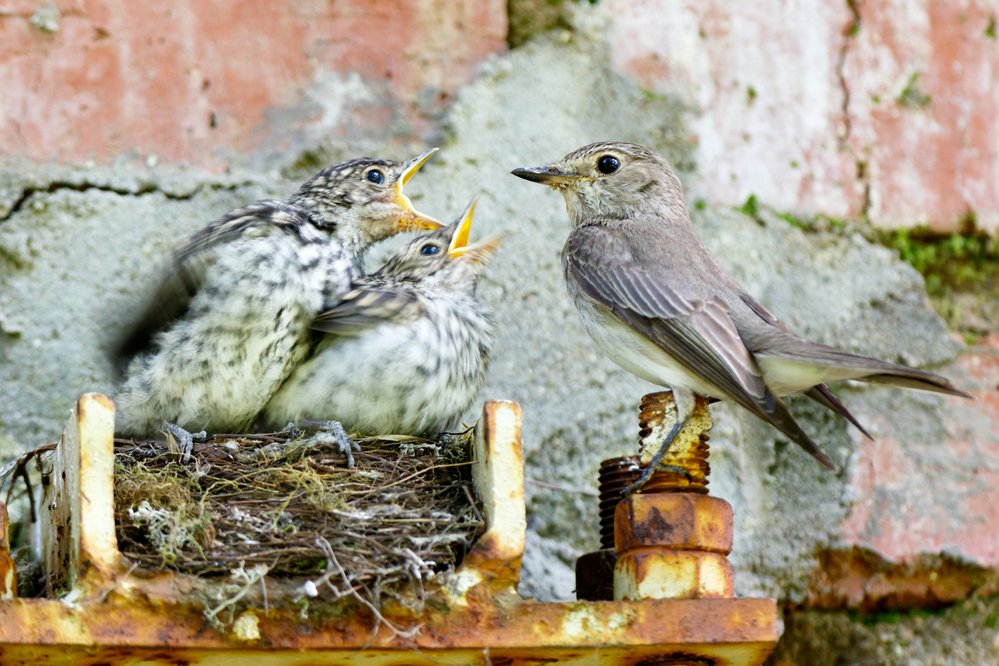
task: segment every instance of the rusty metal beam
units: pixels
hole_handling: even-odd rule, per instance
[[[127,569],[117,548],[112,515],[113,405],[106,397],[90,393],[79,400],[56,457],[43,526],[47,570],[69,587],[59,598],[0,600],[0,664],[230,664],[242,659],[254,664],[544,664],[687,664],[729,666],[759,664],[771,650],[778,634],[776,604],[770,599],[703,599],[540,603],[522,599],[516,592],[526,527],[524,507],[520,408],[514,402],[489,401],[485,406],[476,445],[475,484],[484,504],[485,532],[451,578],[418,616],[403,608],[384,608],[382,623],[362,607],[349,615],[302,614],[279,604],[245,609],[228,625],[211,624],[191,591],[206,583],[194,577],[171,574],[140,575]]]

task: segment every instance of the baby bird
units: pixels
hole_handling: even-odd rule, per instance
[[[311,327],[323,334],[309,358],[295,369],[266,407],[263,420],[275,429],[301,419],[336,419],[348,430],[371,434],[434,434],[454,428],[482,385],[494,339],[492,315],[474,294],[481,272],[500,242],[496,236],[469,246],[468,241],[475,204],[474,199],[459,219],[449,226],[419,237],[405,245],[375,273],[356,280],[352,290],[314,321]]]
[[[230,212],[194,235],[174,256],[174,269],[121,349],[121,356],[130,357],[151,337],[151,352],[133,356],[124,382],[116,397],[117,429],[120,434],[148,435],[164,427],[181,440],[187,455],[191,438],[184,428],[203,428],[214,431],[237,432],[247,430],[286,377],[307,355],[311,340],[310,323],[326,304],[337,303],[359,274],[364,252],[371,244],[401,231],[440,228],[441,223],[416,211],[401,189],[434,151],[429,151],[407,162],[362,158],[330,166],[305,183],[288,201],[266,200]]]

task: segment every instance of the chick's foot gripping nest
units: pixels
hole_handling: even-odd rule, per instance
[[[190,460],[193,449],[193,445],[195,441],[204,442],[207,438],[207,432],[203,430],[195,433],[191,433],[179,425],[169,422],[164,422],[163,429],[168,438],[168,443],[171,439],[179,449],[181,456],[181,462],[186,465]]]
[[[301,419],[288,425],[288,429],[294,437],[296,432],[313,430],[317,431],[308,439],[309,444],[322,445],[336,445],[339,451],[346,456],[346,463],[348,468],[353,468],[356,464],[352,453],[361,451],[359,444],[351,440],[340,422],[333,420],[324,421],[320,420]]]

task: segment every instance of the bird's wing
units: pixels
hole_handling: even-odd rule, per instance
[[[796,423],[782,402],[767,388],[758,365],[740,336],[725,304],[717,298],[686,297],[673,287],[662,263],[645,256],[642,248],[629,247],[627,238],[600,227],[583,227],[572,233],[564,251],[566,277],[575,282],[585,295],[609,310],[622,322],[658,345],[691,373],[717,389],[721,395],[739,404],[781,430],[826,466],[833,468],[832,462]]]
[[[312,325],[312,329],[324,333],[345,336],[355,336],[372,327],[388,321],[406,322],[418,317],[425,311],[426,305],[415,290],[386,285],[364,285],[351,290],[334,306],[317,316]]]
[[[192,235],[187,242],[173,253],[172,261],[162,272],[151,295],[144,300],[144,305],[115,346],[115,357],[122,366],[131,357],[147,349],[154,335],[185,314],[193,297],[199,290],[211,261],[209,249],[233,240],[253,235],[279,232],[298,235],[309,219],[301,209],[276,200],[266,200],[232,210]]]
[[[308,215],[299,207],[278,200],[264,200],[247,206],[235,209],[222,216],[191,236],[189,240],[175,252],[174,258],[177,266],[184,266],[198,257],[203,256],[205,250],[238,238],[245,238],[279,232],[300,236],[302,229],[311,222]]]

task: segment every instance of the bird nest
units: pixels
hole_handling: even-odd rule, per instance
[[[248,586],[264,579],[289,579],[299,598],[354,599],[377,611],[388,596],[412,606],[412,600],[422,598],[425,582],[448,576],[483,530],[483,520],[471,485],[472,432],[432,440],[409,437],[368,438],[355,440],[361,447],[351,468],[331,437],[278,434],[248,435],[218,435],[194,446],[192,459],[184,464],[161,443],[116,439],[114,496],[119,551],[140,571],[167,569],[204,578],[227,576],[245,581]]]

